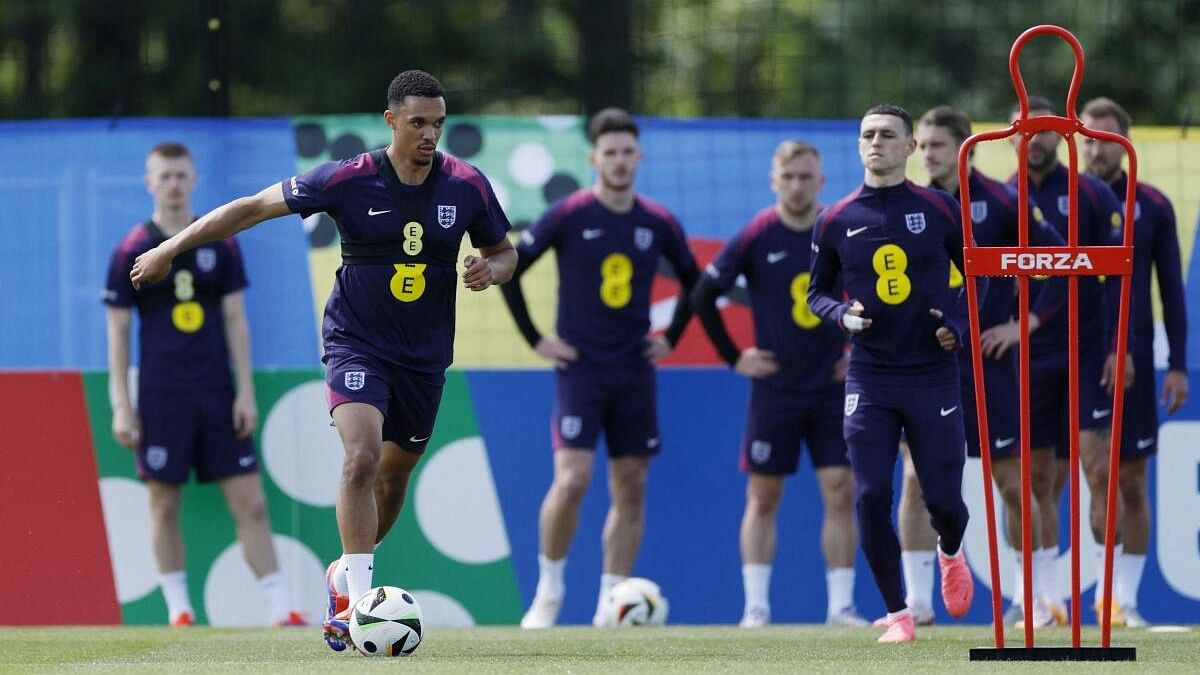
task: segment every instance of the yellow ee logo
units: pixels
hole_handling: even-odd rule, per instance
[[[420,253],[423,248],[422,235],[423,237],[423,228],[421,224],[414,221],[410,221],[404,225],[402,232],[403,236],[403,249],[406,254],[410,256],[414,256]]]
[[[424,274],[427,264],[394,264],[396,272],[391,278],[389,286],[392,296],[402,302],[413,302],[422,296],[426,288],[426,281]]]
[[[192,301],[177,303],[173,308],[171,315],[173,324],[180,332],[189,334],[197,332],[203,325],[205,316],[203,307],[198,302]]]
[[[911,295],[911,281],[905,273],[908,265],[907,255],[901,247],[895,244],[886,244],[879,247],[872,256],[872,266],[878,276],[876,284],[876,292],[878,297],[887,304],[896,305],[903,303]]]

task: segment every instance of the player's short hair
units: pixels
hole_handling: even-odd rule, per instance
[[[1029,111],[1040,110],[1048,111],[1053,115],[1059,115],[1057,107],[1046,97],[1038,95],[1033,95],[1028,98]],[[1020,105],[1018,101],[1010,110],[1010,116],[1020,112]]]
[[[1131,125],[1131,118],[1127,111],[1119,104],[1107,97],[1097,97],[1087,102],[1083,107],[1082,114],[1097,118],[1110,118],[1117,122],[1121,135],[1128,136]]]
[[[880,103],[867,110],[863,117],[871,115],[890,115],[900,118],[908,135],[913,136],[913,120],[911,114],[901,106],[889,103]]]
[[[952,106],[946,105],[939,105],[925,112],[919,120],[919,124],[946,128],[959,144],[963,143],[971,134],[971,121],[965,112]]]
[[[811,154],[819,161],[821,157],[819,150],[816,147],[805,141],[796,139],[789,139],[781,142],[777,147],[773,155],[773,166],[779,166],[785,164],[800,156],[807,154]]]
[[[599,111],[593,115],[587,126],[587,136],[590,143],[594,145],[599,137],[607,133],[624,132],[630,133],[637,138],[639,134],[639,128],[632,115],[623,109],[615,107],[609,107]]]
[[[425,71],[413,69],[402,72],[393,79],[388,87],[387,100],[388,108],[403,105],[405,97],[410,96],[422,98],[444,98],[445,94],[441,83],[434,77]]]
[[[159,143],[150,149],[147,155],[147,159],[154,156],[157,156],[169,159],[180,158],[184,158],[193,159],[191,152],[184,144],[174,141],[168,141]]]

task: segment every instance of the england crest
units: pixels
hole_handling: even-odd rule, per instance
[[[857,409],[859,401],[859,393],[845,394],[844,413],[845,416],[851,416]]]
[[[1057,197],[1057,207],[1060,214],[1065,216],[1069,214],[1069,195],[1061,195]]]
[[[638,250],[645,251],[649,249],[653,242],[653,232],[651,229],[643,227],[636,227],[634,231],[634,243]]]
[[[202,272],[210,272],[215,269],[217,260],[216,252],[212,248],[206,247],[196,248],[196,261],[198,269]]]
[[[909,213],[905,214],[905,222],[908,230],[914,234],[921,234],[926,228],[926,222],[924,212],[918,212],[916,213]]]
[[[353,391],[361,390],[365,384],[365,371],[347,371],[344,375],[344,382],[346,389]]]
[[[168,456],[167,448],[157,445],[147,447],[146,454],[146,464],[148,468],[155,471],[160,470],[165,467]]]
[[[1141,206],[1140,201],[1135,201],[1134,212],[1134,217],[1135,221],[1139,221],[1142,214],[1142,210]],[[1123,217],[1126,212],[1127,202],[1122,201],[1120,205],[1120,212]]]
[[[768,461],[771,455],[772,447],[770,442],[758,440],[754,440],[751,444],[750,451],[751,460],[756,464],[762,464]]]
[[[561,417],[560,424],[560,436],[564,439],[568,440],[576,438],[581,433],[582,421],[580,416],[569,415]]]
[[[988,212],[988,204],[986,200],[971,201],[971,217],[973,223],[978,224],[986,220]]]
[[[438,221],[441,226],[448,229],[454,225],[456,221],[456,205],[438,205]]]

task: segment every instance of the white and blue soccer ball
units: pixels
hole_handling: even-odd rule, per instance
[[[373,589],[361,597],[352,610],[349,625],[351,639],[360,652],[368,656],[386,656],[390,657],[410,655],[418,646],[422,638],[422,612],[418,603],[411,593],[401,588],[390,586],[382,586]]]
[[[620,582],[611,589],[604,611],[606,624],[610,626],[639,626],[643,625],[658,626],[666,623],[669,611],[669,603],[657,583],[648,579],[636,577],[631,577]]]

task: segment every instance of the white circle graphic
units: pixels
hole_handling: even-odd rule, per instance
[[[519,185],[529,188],[540,188],[550,179],[554,171],[554,158],[547,148],[543,144],[535,142],[526,142],[518,145],[511,154],[508,163],[509,174]]]
[[[490,183],[499,205],[503,210],[507,211],[509,206],[509,194],[507,188],[502,181],[493,179]]]
[[[263,426],[262,445],[263,463],[272,480],[290,497],[300,502],[317,507],[329,507],[335,504],[341,472],[343,452],[340,439],[335,428],[330,425],[323,380],[313,380],[299,385],[284,394],[271,409]]]
[[[411,592],[417,601],[422,611],[422,627],[464,628],[474,626],[475,622],[472,616],[464,606],[453,598],[440,592],[431,590],[416,590]]]
[[[417,481],[414,502],[416,517],[422,531],[431,544],[444,555],[459,562],[470,564],[490,563],[508,557],[510,550],[503,519],[483,439],[476,436],[458,440],[445,446],[426,459],[426,464]]]
[[[270,602],[246,561],[239,543],[235,541],[228,546],[213,562],[204,583],[204,606],[211,626],[265,626],[270,624]],[[280,569],[290,594],[294,610],[301,612],[309,623],[319,622],[323,618],[327,601],[324,578],[325,567],[314,553],[301,542],[285,535],[276,534],[272,537]]]
[[[156,589],[159,584],[159,575],[150,537],[150,520],[148,491],[143,483],[127,478],[110,477],[99,480],[100,495],[105,522],[108,545],[118,599],[121,604],[139,599]]]

